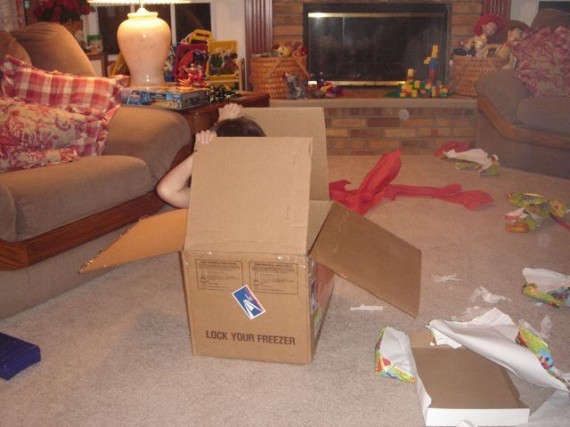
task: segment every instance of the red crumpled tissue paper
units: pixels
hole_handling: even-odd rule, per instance
[[[344,205],[361,215],[365,214],[385,197],[393,200],[398,196],[422,196],[436,198],[450,202],[464,205],[468,209],[473,210],[484,204],[492,203],[493,199],[488,193],[479,190],[463,191],[461,185],[453,184],[442,187],[415,186],[399,184],[391,184],[398,174],[401,167],[400,150],[398,149],[382,156],[374,167],[367,174],[357,189],[349,190],[345,188],[350,182],[345,179],[329,183],[329,191],[331,199]]]

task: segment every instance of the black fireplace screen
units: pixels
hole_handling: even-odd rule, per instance
[[[315,79],[320,73],[326,79],[340,85],[367,86],[393,86],[399,84],[406,79],[408,69],[413,68],[417,79],[427,79],[428,66],[424,64],[426,58],[432,55],[434,45],[438,46],[437,80],[445,81],[445,66],[447,47],[448,5],[442,4],[423,3],[355,4],[328,4],[306,3],[304,7],[304,43],[308,51],[308,69]]]

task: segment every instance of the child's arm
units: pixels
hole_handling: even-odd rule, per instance
[[[167,173],[159,182],[156,187],[156,191],[163,201],[177,208],[189,208],[190,194],[189,179],[192,173],[193,161],[193,153]]]
[[[161,199],[173,206],[179,208],[189,208],[190,194],[189,179],[192,173],[194,155],[192,154],[165,175],[156,186],[156,190]],[[208,144],[216,135],[214,132],[208,130],[197,133],[195,139],[195,148],[198,149],[201,144]]]

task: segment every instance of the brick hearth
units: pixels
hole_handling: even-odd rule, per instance
[[[381,154],[399,148],[405,153],[424,154],[431,153],[445,143],[458,140],[469,141],[474,146],[476,134],[477,115],[475,98],[453,97],[442,99],[357,98],[348,97],[341,97],[334,99],[322,99],[291,100],[271,99],[271,107],[304,107],[315,106],[324,107],[325,113],[328,152],[335,155],[362,154]]]

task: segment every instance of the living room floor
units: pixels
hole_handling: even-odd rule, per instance
[[[569,181],[503,168],[497,177],[481,177],[474,171],[457,171],[453,163],[427,155],[403,155],[400,171],[394,183],[437,187],[459,182],[465,190],[484,190],[494,198],[494,202],[473,211],[454,203],[423,197],[399,197],[393,200],[384,199],[365,216],[422,251],[422,291],[419,317],[413,318],[338,277],[314,361],[308,365],[288,365],[192,356],[178,255],[172,254],[116,268],[89,283],[37,307],[0,322],[0,331],[39,344],[43,360],[0,386],[0,416],[5,426],[115,425],[159,425],[182,426],[194,425],[277,426],[309,425],[326,426],[424,426],[415,386],[392,379],[374,377],[374,345],[379,331],[388,325],[406,332],[421,330],[433,319],[458,319],[496,307],[517,322],[522,318],[538,330],[545,330],[556,366],[563,372],[570,371],[570,331],[567,327],[567,308],[555,309],[521,294],[523,267],[544,268],[568,274],[569,231],[548,220],[538,230],[525,234],[505,232],[504,214],[514,208],[505,200],[508,193],[520,191],[540,193],[548,197],[570,202]],[[380,156],[329,156],[330,180],[348,179],[356,187]],[[554,391],[538,387],[510,375],[523,400],[534,412]],[[482,287],[503,299],[497,302],[484,301],[476,291]],[[362,305],[377,308],[373,310],[353,310]]]

